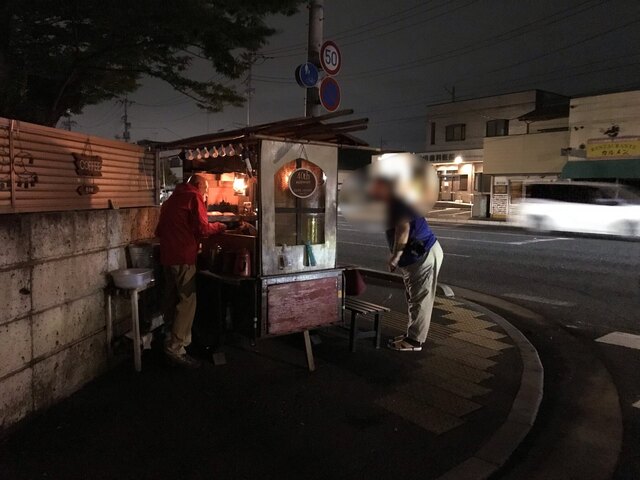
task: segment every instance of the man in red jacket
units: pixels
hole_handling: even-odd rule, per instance
[[[226,227],[221,223],[209,224],[204,199],[208,186],[204,176],[193,175],[187,183],[178,185],[174,192],[162,206],[158,225],[156,229],[156,236],[160,238],[160,258],[165,274],[165,323],[169,329],[165,342],[165,354],[172,364],[189,368],[197,368],[201,363],[187,354],[185,348],[191,343],[191,331],[196,308],[196,286],[195,282],[197,254],[200,240],[210,235],[223,232]]]

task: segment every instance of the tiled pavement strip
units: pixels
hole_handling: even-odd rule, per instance
[[[483,313],[472,309],[468,304],[454,300],[438,297],[436,302],[434,315],[425,349],[429,353],[417,363],[422,365],[413,375],[414,380],[400,387],[397,391],[379,399],[377,403],[387,410],[437,435],[444,433],[465,423],[465,416],[484,407],[481,403],[473,400],[492,392],[482,383],[493,376],[491,369],[501,360],[502,352],[513,347],[511,340],[495,323],[488,321]],[[408,314],[391,311],[382,317],[384,327],[395,332],[405,332]]]

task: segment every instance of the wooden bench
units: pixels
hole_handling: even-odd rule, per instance
[[[374,344],[376,349],[380,349],[381,333],[381,327],[380,314],[383,312],[389,312],[389,308],[371,303],[363,300],[352,297],[346,297],[344,305],[345,310],[351,311],[349,331],[350,330],[349,340],[350,350],[355,353],[356,347],[356,340],[363,338],[374,338]],[[374,329],[361,332],[358,328],[358,315],[363,316],[374,316]]]

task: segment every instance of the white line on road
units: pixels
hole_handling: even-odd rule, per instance
[[[564,237],[542,238],[535,238],[530,240],[518,241],[506,241],[489,240],[470,238],[466,238],[452,237],[437,235],[438,239],[442,239],[449,240],[469,242],[476,243],[497,244],[502,245],[514,245],[519,246],[536,243],[545,242],[567,240],[572,240]]]
[[[371,247],[388,249],[388,246],[384,245],[380,245],[364,243],[354,242],[342,241],[338,241],[338,244],[343,244],[354,245]],[[469,255],[450,253],[445,252],[445,256],[453,256],[465,258],[471,258],[471,256]]]
[[[514,293],[506,293],[502,295],[502,296],[514,299],[529,301],[536,303],[541,303],[550,305],[554,306],[571,307],[575,306],[575,303],[535,296],[528,295],[524,294]]]
[[[389,247],[385,245],[380,245],[363,243],[355,242],[342,241],[338,241],[339,244],[357,245],[361,246],[365,246],[379,248],[383,248],[388,249]]]
[[[521,241],[523,242],[510,242],[510,244],[517,245],[523,245],[537,243],[555,241],[567,240],[571,240],[570,238],[562,237],[554,237],[552,238],[535,238],[531,240]]]
[[[640,350],[640,335],[638,335],[622,332],[617,331],[608,334],[596,339],[596,342],[604,343],[614,345]]]

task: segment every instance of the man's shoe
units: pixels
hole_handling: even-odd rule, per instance
[[[190,369],[196,369],[202,367],[202,362],[186,354],[181,355],[165,352],[166,358],[170,365],[183,368]]]

